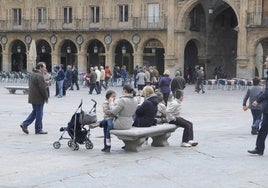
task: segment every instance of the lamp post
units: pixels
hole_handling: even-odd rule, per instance
[[[71,47],[69,46],[67,46],[66,50],[69,55],[71,52]]]

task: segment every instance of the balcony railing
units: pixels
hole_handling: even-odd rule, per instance
[[[14,24],[14,20],[0,20],[0,32],[17,31],[37,31],[41,30],[54,31],[73,31],[108,30],[165,30],[167,27],[167,21],[166,17],[160,17],[155,20],[139,17],[132,17],[134,18],[129,18],[127,22],[119,22],[119,19],[106,18],[102,19],[97,23],[93,23],[90,19],[73,19],[71,23],[64,23],[64,20],[49,19],[42,22],[38,22],[38,20],[33,20],[21,19],[20,25]]]
[[[248,27],[268,27],[268,16],[262,16],[264,15],[263,12],[255,12],[251,13],[248,13],[247,16],[247,23]]]

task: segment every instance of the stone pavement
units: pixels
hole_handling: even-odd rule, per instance
[[[242,101],[245,91],[233,91],[209,90],[204,94],[195,93],[192,86],[186,86],[182,116],[194,123],[195,140],[199,141],[199,146],[191,148],[180,148],[182,129],[178,129],[171,136],[169,140],[170,146],[156,148],[146,144],[139,153],[127,153],[122,150],[123,142],[112,136],[112,148],[111,153],[102,153],[103,142],[102,129],[96,128],[91,130],[91,139],[94,145],[93,150],[86,150],[83,144],[78,151],[72,151],[67,145],[67,141],[61,141],[61,148],[57,150],[53,148],[52,143],[60,137],[59,127],[66,125],[82,99],[84,110],[90,109],[93,105],[91,98],[98,100],[98,119],[102,119],[102,110],[101,105],[105,95],[88,95],[88,91],[85,87],[78,91],[68,91],[66,97],[60,98],[54,97],[54,86],[51,87],[51,97],[44,110],[44,130],[50,133],[46,135],[34,135],[34,125],[29,126],[30,134],[24,135],[18,125],[24,120],[31,110],[31,106],[27,102],[27,95],[19,94],[11,95],[3,86],[8,84],[0,83],[0,113],[1,129],[0,136],[2,145],[0,149],[0,187],[13,188],[27,188],[31,187],[42,188],[54,187],[58,188],[89,187],[99,188],[104,187],[115,188],[128,187],[187,188],[227,188],[268,187],[268,152],[264,153],[264,156],[252,156],[247,153],[247,149],[253,149],[256,137],[250,134],[251,115],[249,111],[243,112],[242,107]],[[112,88],[121,96],[121,87]]]

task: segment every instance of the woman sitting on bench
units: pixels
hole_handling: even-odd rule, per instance
[[[166,113],[168,122],[171,124],[174,124],[180,127],[182,127],[184,128],[182,141],[181,147],[188,147],[195,146],[199,143],[195,141],[193,141],[193,126],[192,122],[189,121],[184,119],[185,118],[180,117],[181,105],[181,103],[183,99],[183,92],[180,90],[176,90],[174,94],[174,100],[173,98],[168,101],[167,106]]]

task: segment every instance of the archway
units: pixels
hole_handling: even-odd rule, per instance
[[[87,60],[87,69],[89,69],[90,67],[99,66],[97,67],[103,66],[104,68],[106,63],[105,54],[105,48],[102,42],[96,39],[95,39],[91,41],[90,42],[87,48],[87,55],[88,53]]]
[[[70,40],[65,40],[62,45],[61,50],[61,63],[64,67],[65,70],[67,66],[68,65],[75,65],[77,68],[77,48],[75,44],[75,43]]]
[[[267,68],[264,64],[268,55],[268,38],[264,38],[258,43],[255,49],[255,76],[262,78],[266,78],[267,76],[268,66]]]
[[[155,39],[150,39],[150,40],[146,42],[144,47],[143,54],[143,66],[155,66],[159,72],[160,75],[162,75],[164,71],[164,55],[165,51],[162,44],[159,40]]]
[[[52,70],[51,53],[51,47],[49,43],[45,40],[38,40],[37,43],[37,62],[45,62],[46,64],[46,65],[48,72],[51,72]]]
[[[194,72],[195,68],[197,65],[205,67],[204,64],[200,64],[198,58],[198,49],[196,44],[194,40],[190,40],[186,45],[184,52],[184,76],[185,80],[189,83],[193,83],[194,81]]]
[[[122,67],[124,64],[126,67],[126,69],[129,74],[133,74],[133,69],[134,71],[133,64],[133,48],[131,44],[131,43],[126,40],[120,40],[117,44],[115,50],[115,61],[114,65],[117,66]]]
[[[14,42],[13,40],[11,47],[12,45],[11,52],[11,71],[20,72],[26,72],[27,70],[27,61],[26,48],[25,44],[21,41],[19,40],[15,40]]]

